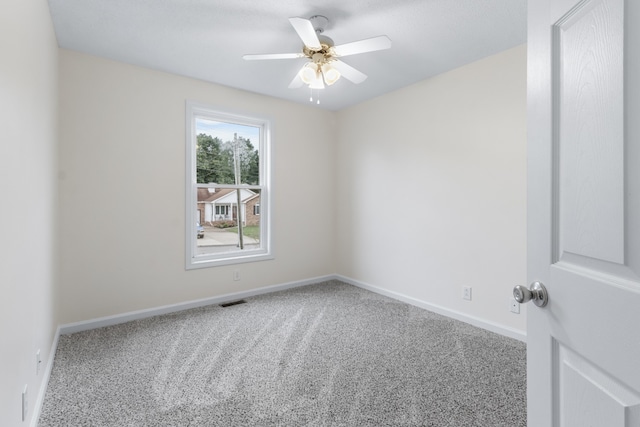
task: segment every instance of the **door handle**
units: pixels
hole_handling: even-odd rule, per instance
[[[532,301],[535,305],[539,307],[543,307],[547,305],[548,301],[548,293],[546,289],[542,283],[536,281],[530,285],[530,289],[520,285],[515,286],[513,290],[513,294],[514,298],[518,303],[523,304]]]

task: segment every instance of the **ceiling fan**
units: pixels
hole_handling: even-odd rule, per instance
[[[332,40],[328,37],[321,35],[329,21],[324,15],[315,15],[308,19],[296,17],[288,18],[303,43],[302,52],[296,53],[268,54],[254,54],[244,55],[242,59],[249,60],[282,59],[308,58],[309,60],[299,71],[288,86],[293,89],[298,88],[305,84],[309,85],[309,89],[324,89],[325,85],[332,85],[342,76],[356,84],[363,82],[368,77],[363,73],[343,62],[338,58],[346,56],[387,49],[391,47],[391,40],[384,35],[335,46]]]

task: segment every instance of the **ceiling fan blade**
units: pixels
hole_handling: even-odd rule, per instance
[[[243,59],[248,60],[260,60],[281,59],[290,59],[301,58],[305,56],[303,53],[283,53],[281,54],[249,54],[243,55]]]
[[[352,82],[356,84],[362,83],[368,76],[347,64],[339,60],[335,60],[330,63],[341,75]]]
[[[386,36],[382,35],[376,37],[339,45],[333,47],[333,50],[337,56],[345,56],[381,50],[388,49],[391,47],[391,40]]]
[[[290,89],[295,89],[301,87],[303,84],[303,82],[299,75],[299,71],[295,76],[291,82],[288,87]]]
[[[321,49],[320,42],[311,22],[307,19],[297,17],[293,17],[288,19],[303,42],[308,48],[317,50]]]

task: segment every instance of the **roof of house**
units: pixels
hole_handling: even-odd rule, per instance
[[[197,199],[198,202],[212,202],[234,191],[234,189],[228,189],[230,188],[222,189],[217,189],[214,193],[210,193],[208,188],[198,188]]]
[[[197,188],[197,201],[201,203],[204,202],[213,202],[218,199],[222,198],[230,193],[235,191],[235,189],[226,188],[224,189],[217,189],[214,193],[210,193],[208,188]],[[250,196],[244,199],[243,202],[245,202],[251,199],[256,196],[259,196],[259,193],[255,193]],[[250,190],[246,189],[247,192],[254,193]]]
[[[254,199],[260,197],[260,193],[256,193],[252,195],[243,200],[245,203]]]

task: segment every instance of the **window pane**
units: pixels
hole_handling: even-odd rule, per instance
[[[259,188],[243,189],[226,188],[222,186],[213,188],[199,186],[197,190],[197,211],[196,218],[199,223],[196,244],[196,256],[261,249],[260,234],[261,221],[260,215],[255,215],[255,206],[259,205],[261,192]],[[240,201],[240,221],[238,217],[238,197]],[[240,230],[242,234],[242,240],[240,236]]]
[[[196,179],[198,183],[211,183],[235,185],[241,184],[252,185],[259,185],[260,174],[259,167],[259,141],[260,131],[259,127],[215,121],[198,117],[195,119],[196,129]]]

